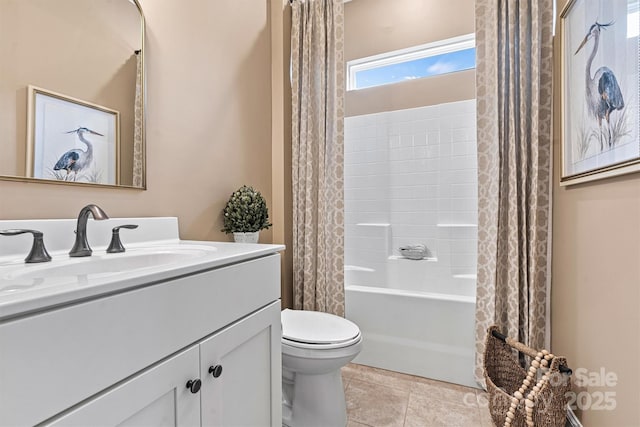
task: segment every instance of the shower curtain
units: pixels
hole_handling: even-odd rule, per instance
[[[133,180],[132,185],[135,187],[144,187],[143,172],[143,161],[144,157],[143,144],[143,131],[142,127],[143,111],[143,100],[142,85],[143,81],[142,60],[142,50],[136,51],[136,62],[137,66],[136,77],[136,83],[134,105],[134,129],[133,152]]]
[[[295,309],[316,310],[344,316],[344,203],[343,193],[344,75],[343,44],[343,0],[293,0],[292,5],[291,57],[292,103],[293,248],[293,296]]]
[[[490,325],[497,324],[505,334],[535,348],[543,348],[545,344],[550,251],[550,206],[552,95],[552,42],[553,0],[476,0],[477,90],[478,191],[479,216],[478,233],[478,278],[476,313],[476,355],[475,378],[484,386],[482,365],[485,336]]]

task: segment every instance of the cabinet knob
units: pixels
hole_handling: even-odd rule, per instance
[[[197,393],[200,389],[202,384],[200,379],[196,379],[194,380],[190,380],[186,383],[186,387],[194,394]]]
[[[214,365],[216,366],[210,366],[208,372],[215,378],[219,378],[222,373],[223,368],[222,367],[221,365]]]

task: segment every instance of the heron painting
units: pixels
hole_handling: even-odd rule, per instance
[[[110,109],[66,96],[30,86],[30,127],[27,170],[31,177],[60,181],[115,185],[119,183],[119,112]]]
[[[640,170],[640,134],[638,96],[640,90],[639,67],[638,9],[640,0],[570,0],[561,14],[562,71],[559,88],[562,95],[562,120],[561,124],[562,142],[561,158],[562,162],[561,184],[565,185]]]
[[[603,139],[610,148],[615,142],[612,133],[610,120],[611,112],[624,109],[624,101],[622,93],[616,77],[613,71],[606,66],[599,67],[592,78],[591,73],[592,64],[598,50],[601,31],[614,23],[601,24],[596,21],[590,28],[583,40],[576,51],[575,55],[586,45],[589,40],[593,40],[593,46],[585,67],[585,88],[586,100],[589,111],[598,124],[600,130],[599,134],[600,150],[604,149]],[[606,135],[603,135],[602,125],[603,119],[606,121]]]
[[[53,167],[53,171],[65,170],[68,175],[71,171],[76,174],[80,171],[84,171],[90,168],[93,162],[93,143],[85,138],[86,133],[101,136],[105,136],[85,127],[80,127],[77,129],[65,133],[70,134],[77,134],[80,141],[86,145],[86,150],[79,149],[75,148],[67,151],[61,156]]]

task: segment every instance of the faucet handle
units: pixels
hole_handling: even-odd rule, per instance
[[[109,246],[106,251],[108,253],[116,253],[125,252],[125,249],[120,239],[119,232],[120,228],[130,229],[134,229],[138,228],[138,225],[130,224],[123,225],[117,226],[112,229],[112,239]]]
[[[9,229],[5,230],[0,230],[0,235],[11,236],[28,233],[33,234],[33,242],[31,250],[25,259],[25,263],[35,263],[51,261],[51,257],[45,247],[43,239],[43,233],[37,230],[25,229]]]

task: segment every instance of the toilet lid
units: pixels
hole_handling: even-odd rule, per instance
[[[352,340],[360,335],[360,331],[357,325],[348,320],[332,314],[312,311],[295,310],[285,309],[281,314],[282,328],[283,338],[290,341],[311,344],[333,344],[344,343]]]

